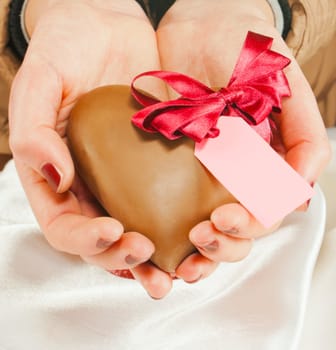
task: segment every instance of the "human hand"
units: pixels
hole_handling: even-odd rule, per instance
[[[52,246],[58,250],[81,256],[84,260],[108,270],[134,268],[135,273],[145,286],[148,293],[155,297],[160,297],[167,293],[171,286],[171,279],[162,272],[151,277],[143,274],[146,263],[137,269],[138,265],[148,260],[154,251],[154,247],[151,241],[137,232],[124,232],[121,224],[112,218],[104,217],[102,211],[83,185],[75,176],[74,167],[66,143],[66,130],[69,113],[78,98],[84,93],[99,86],[110,84],[130,84],[132,77],[143,71],[160,68],[154,31],[142,10],[134,0],[116,0],[112,1],[98,0],[29,0],[27,11],[27,24],[31,40],[25,58],[13,84],[10,103],[10,142],[19,176],[36,217],[46,238]],[[164,90],[156,81],[148,81],[143,88],[159,92]]]
[[[188,0],[180,0],[173,5],[160,22],[157,32],[158,46],[160,50],[162,69],[184,73],[212,87],[226,87],[248,31],[253,31],[274,38],[272,49],[290,58],[292,62],[285,71],[292,91],[292,97],[283,100],[282,112],[273,116],[278,127],[279,134],[274,137],[273,147],[282,154],[286,161],[310,183],[314,183],[329,159],[330,152],[325,129],[312,92],[297,63],[280,35],[274,27],[272,11],[265,0],[216,1]],[[214,210],[210,220],[199,224],[190,233],[190,239],[200,252],[187,258],[177,269],[177,275],[187,281],[194,281],[209,275],[221,261],[233,261],[241,259],[246,256],[251,248],[253,238],[259,237],[276,229],[279,224],[268,230],[262,227],[245,208],[238,204],[228,204]]]

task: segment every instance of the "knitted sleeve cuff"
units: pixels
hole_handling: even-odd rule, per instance
[[[267,0],[267,1],[271,7],[274,15],[276,28],[281,34],[284,39],[286,38],[291,26],[291,10],[287,0]]]

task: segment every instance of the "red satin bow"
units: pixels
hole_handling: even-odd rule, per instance
[[[132,81],[131,90],[135,99],[146,107],[132,116],[132,122],[141,129],[152,133],[158,132],[172,140],[185,135],[198,142],[205,138],[218,136],[219,131],[216,127],[217,120],[222,114],[241,117],[252,126],[257,126],[257,131],[265,138],[269,140],[270,134],[270,125],[268,117],[272,111],[281,112],[281,97],[290,96],[290,90],[288,82],[282,69],[286,67],[290,62],[289,58],[270,50],[273,39],[253,32],[248,32],[246,39],[228,86],[217,91],[211,89],[197,80],[179,73],[166,71],[150,71],[137,75]],[[136,80],[144,76],[151,76],[160,78],[181,95],[178,99],[163,102],[142,93],[133,86]]]

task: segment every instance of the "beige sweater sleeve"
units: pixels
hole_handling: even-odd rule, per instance
[[[8,31],[7,29],[8,25],[8,21],[9,5],[12,0],[1,0],[0,3],[0,70],[1,78],[8,82],[11,82],[18,68],[19,64],[18,60],[16,59],[14,55],[8,47]]]
[[[289,0],[292,14],[292,24],[291,29],[287,37],[286,41],[288,45],[292,50],[296,58],[300,64],[306,63],[311,58],[335,36],[336,32],[336,0]]]
[[[1,0],[0,3],[0,154],[5,153],[9,153],[8,138],[8,129],[7,125],[8,115],[8,103],[10,86],[14,77],[19,66],[19,62],[11,51],[8,47],[8,33],[7,29],[8,25],[8,16],[10,0]]]

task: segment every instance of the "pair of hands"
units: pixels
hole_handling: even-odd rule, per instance
[[[134,76],[145,71],[159,69],[177,71],[191,76],[210,86],[222,87],[227,84],[248,30],[274,37],[273,49],[291,58],[291,54],[274,27],[272,12],[265,0],[214,1],[192,0],[179,0],[166,13],[155,32],[139,5],[133,0],[29,0],[25,19],[31,40],[24,60],[12,86],[10,105],[10,142],[19,175],[35,215],[49,243],[56,249],[81,256],[84,260],[108,270],[130,269],[135,277],[153,298],[162,298],[171,290],[173,277],[147,262],[155,248],[149,239],[137,232],[124,232],[122,224],[111,218],[104,216],[77,177],[66,143],[66,129],[69,112],[82,94],[96,87],[111,84],[129,84]],[[283,101],[283,112],[275,117],[281,131],[276,146],[290,164],[310,182],[315,181],[329,157],[329,148],[323,124],[313,94],[294,58],[286,73],[294,96]],[[240,204],[228,204],[214,210],[209,221],[200,223],[190,231],[190,240],[200,250],[183,261],[176,271],[176,276],[188,282],[193,282],[206,277],[214,270],[219,262],[240,260],[248,254],[253,239],[268,233]],[[138,86],[162,99],[171,98],[172,94],[159,80],[143,78]]]

